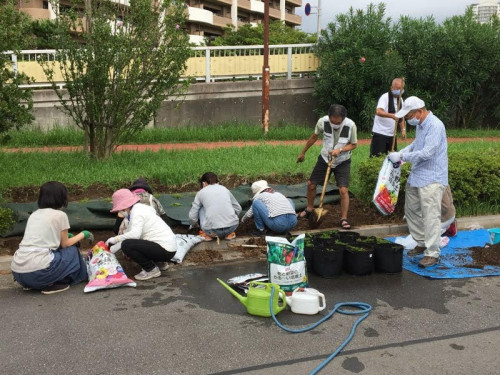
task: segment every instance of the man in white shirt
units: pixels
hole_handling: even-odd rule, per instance
[[[393,139],[394,141],[394,150],[397,150],[397,144],[395,139],[396,123],[398,123],[404,140],[406,136],[405,120],[396,118],[395,114],[403,104],[402,95],[404,91],[404,79],[400,78],[394,78],[390,91],[383,94],[379,99],[372,129],[372,137],[370,149],[370,157],[376,156],[382,154],[386,154],[392,150]]]

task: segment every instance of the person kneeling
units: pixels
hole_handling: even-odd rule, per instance
[[[265,236],[266,232],[266,228],[278,234],[287,234],[297,223],[297,219],[293,202],[282,194],[269,187],[266,180],[260,180],[252,183],[253,202],[251,207],[242,218],[243,223],[253,216],[256,229],[251,234],[255,236]]]

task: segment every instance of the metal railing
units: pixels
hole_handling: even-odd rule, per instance
[[[190,57],[187,62],[187,68],[181,79],[188,79],[207,82],[214,82],[218,80],[255,79],[260,79],[262,74],[263,53],[264,45],[253,45],[251,46],[228,46],[206,47],[192,47]],[[306,74],[314,73],[319,65],[319,60],[314,53],[314,44],[291,44],[287,45],[269,45],[270,64],[272,76],[286,77],[288,79]],[[15,72],[22,72],[35,79],[33,83],[24,86],[35,87],[51,87],[38,62],[41,56],[46,61],[56,61],[56,50],[23,50],[18,54],[8,50],[2,54],[11,54],[12,68]],[[57,85],[63,87],[65,82],[61,78]]]

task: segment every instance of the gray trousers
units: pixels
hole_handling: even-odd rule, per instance
[[[442,197],[445,186],[438,183],[433,183],[426,186],[418,188],[406,185],[405,202],[405,215],[410,233],[418,245],[426,248],[424,255],[438,258],[440,254],[441,216],[441,207]]]

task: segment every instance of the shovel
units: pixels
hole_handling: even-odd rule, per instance
[[[309,222],[309,226],[312,228],[317,228],[321,223],[328,212],[327,210],[322,208],[327,185],[329,178],[332,164],[334,160],[330,154],[329,156],[329,160],[324,182],[320,199],[319,207],[313,210]]]

